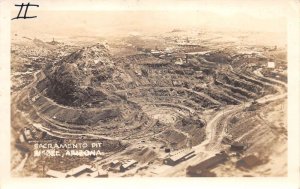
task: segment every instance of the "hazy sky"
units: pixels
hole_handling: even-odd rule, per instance
[[[289,4],[289,0],[62,0],[32,0],[31,3],[35,3],[40,5],[39,10],[45,9],[52,10],[199,10],[212,11],[219,14],[224,15],[229,15],[237,13],[241,13],[248,14],[253,16],[262,17],[260,16],[269,17],[273,17],[284,16],[286,12],[287,5]],[[13,0],[12,4],[14,4],[13,2],[21,2],[18,0]]]
[[[224,15],[229,15],[239,13],[249,14],[253,16],[275,17],[280,16],[284,16],[286,13],[286,9],[289,3],[289,0],[62,0],[32,0],[31,3],[35,3],[40,5],[40,10],[44,9],[53,10],[202,10],[213,11],[219,14]]]
[[[39,4],[40,8],[30,7],[28,11],[28,16],[39,16],[35,19],[17,20],[12,21],[12,32],[21,32],[25,34],[32,34],[36,35],[44,33],[62,35],[67,33],[69,35],[106,35],[121,32],[126,33],[135,31],[152,33],[151,32],[165,31],[176,28],[186,29],[193,28],[228,30],[240,30],[286,32],[286,18],[288,4],[286,0],[187,0],[162,0],[158,1],[154,0],[89,0],[82,1],[78,0],[33,0],[29,2],[35,4]],[[18,9],[13,5],[20,1],[12,1],[11,5],[12,13],[12,17],[17,14]]]

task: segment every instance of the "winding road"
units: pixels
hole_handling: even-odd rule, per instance
[[[222,123],[225,123],[228,118],[244,109],[245,106],[251,105],[251,102],[247,102],[239,105],[232,105],[224,107],[221,111],[217,112],[213,117],[207,124],[205,132],[206,132],[206,137],[205,141],[198,145],[191,148],[195,151],[196,156],[181,163],[175,166],[170,167],[166,165],[161,165],[156,172],[158,176],[182,176],[182,173],[185,173],[186,166],[192,165],[214,155],[222,150],[220,144],[223,137],[223,130],[221,134],[217,134],[216,130],[218,125]],[[97,139],[111,139],[113,138],[94,134],[90,134],[86,133],[84,134],[64,132],[61,131],[55,132],[48,128],[45,128],[43,125],[34,123],[33,126],[41,130],[46,132],[50,135],[59,137],[68,135],[71,136],[85,136]],[[287,96],[286,90],[282,90],[282,88],[275,94],[265,96],[255,101],[261,104],[266,103],[284,98],[288,97]],[[282,86],[287,87],[287,84],[273,79],[264,77],[264,79],[268,80],[273,82],[268,84],[278,89],[279,87],[278,85]],[[27,90],[29,88],[35,84],[37,80],[37,74],[41,72],[34,73],[34,81],[20,92],[17,98],[21,98]],[[27,156],[18,167],[23,165],[27,158]],[[13,103],[15,109],[16,103]],[[13,101],[17,102],[16,100]]]
[[[244,109],[244,107],[251,105],[251,102],[246,102],[248,103],[237,105],[233,105],[225,107],[222,111],[218,112],[207,124],[206,129],[206,140],[200,144],[191,148],[195,151],[196,156],[189,159],[174,166],[164,165],[156,171],[156,176],[184,176],[186,167],[196,164],[208,158],[213,156],[218,153],[222,150],[221,143],[223,136],[223,134],[216,135],[216,129],[219,124],[225,123],[227,119],[228,119],[233,115],[239,112]],[[268,95],[256,100],[260,104],[262,104],[281,99],[286,98],[287,96],[286,90],[278,90],[278,93],[272,95]],[[279,84],[282,86],[287,87],[287,84],[273,79],[264,77],[266,79]],[[270,84],[274,86],[272,87],[278,88],[278,85]]]

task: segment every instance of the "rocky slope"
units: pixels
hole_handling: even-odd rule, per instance
[[[56,63],[47,65],[44,71],[46,78],[43,82],[45,86],[40,88],[41,90],[46,89],[46,95],[61,104],[69,106],[82,106],[90,104],[96,101],[101,102],[108,100],[107,95],[100,87],[101,83],[106,81],[112,78],[112,76],[116,70],[108,50],[102,45],[98,44],[91,46],[82,48],[64,57]]]

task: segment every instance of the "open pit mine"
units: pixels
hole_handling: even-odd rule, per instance
[[[189,41],[174,42],[172,37],[156,37],[165,42],[163,47],[150,44],[149,40],[142,44],[134,44],[135,40],[128,39],[117,45],[115,41],[105,44],[96,42],[89,44],[69,44],[57,41],[45,42],[38,39],[27,39],[26,43],[12,43],[12,137],[12,173],[17,176],[56,177],[77,177],[184,176],[192,177],[219,176],[285,176],[287,172],[286,154],[287,130],[286,116],[287,90],[287,63],[284,58],[287,54],[284,48],[269,46],[246,46],[234,47],[221,43],[215,44],[208,42],[200,44]],[[131,48],[127,54],[122,51]]]

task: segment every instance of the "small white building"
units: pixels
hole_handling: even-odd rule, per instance
[[[273,68],[274,70],[275,66],[275,62],[268,62],[267,65],[268,68]]]
[[[137,164],[137,161],[133,160],[129,160],[125,162],[120,166],[120,171],[123,172],[133,167]]]
[[[72,169],[67,172],[67,177],[74,176],[74,177],[78,177],[84,174],[91,173],[95,171],[96,171],[96,169],[91,167],[92,166],[84,164],[80,166]]]
[[[182,65],[184,63],[182,59],[183,58],[178,58],[175,60],[175,64],[178,65]]]
[[[66,178],[67,174],[59,171],[52,170],[48,170],[46,173],[47,178],[48,177],[55,178]]]
[[[185,150],[178,151],[174,153],[170,154],[170,156],[166,157],[163,161],[164,164],[173,166],[182,162],[183,161],[184,161],[194,156],[195,156],[195,151],[190,149],[183,149]]]
[[[103,169],[98,169],[98,170],[88,174],[88,176],[92,177],[92,178],[107,177],[108,177],[108,171],[102,170]]]
[[[162,53],[159,51],[155,50],[151,50],[151,54],[154,55],[160,56],[159,55]]]
[[[32,98],[32,102],[34,102],[41,96],[37,95]]]

